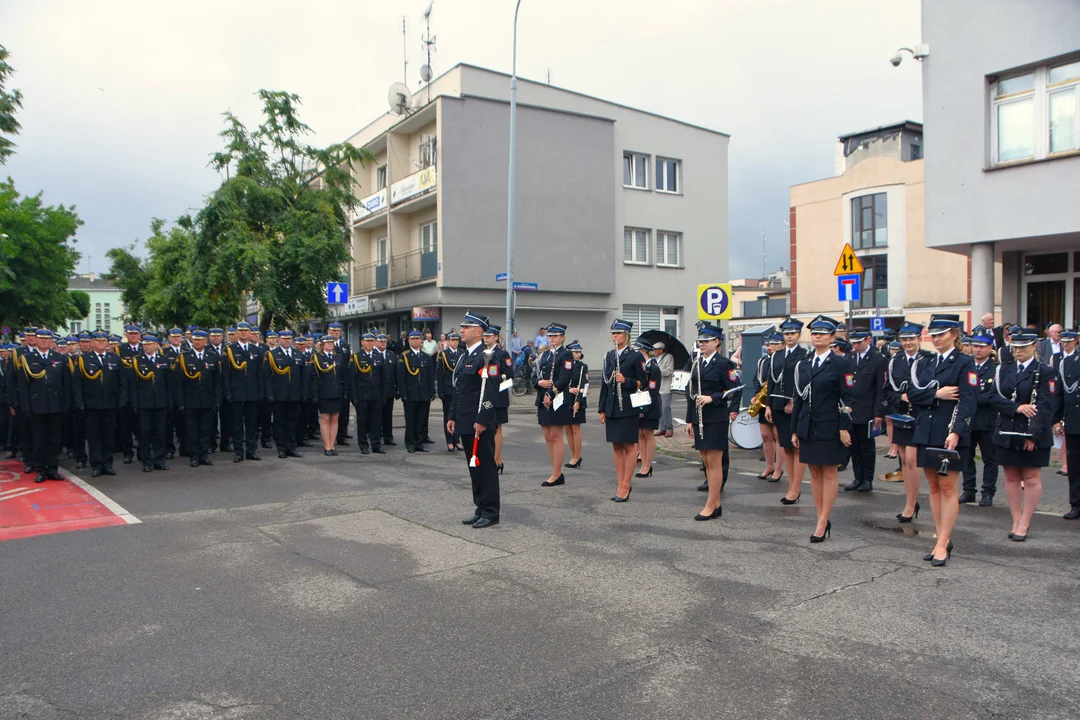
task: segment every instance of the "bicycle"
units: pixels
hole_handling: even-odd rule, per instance
[[[521,397],[525,395],[530,391],[531,383],[531,374],[527,365],[519,365],[514,370],[512,391],[514,396]]]

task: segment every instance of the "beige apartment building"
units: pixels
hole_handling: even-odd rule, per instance
[[[921,124],[910,121],[841,136],[837,144],[835,176],[790,187],[791,313],[804,321],[822,313],[839,318],[845,313],[845,303],[840,301],[834,270],[846,242],[850,244],[863,266],[861,300],[851,303],[852,327],[870,328],[872,316],[883,316],[885,328],[898,328],[905,317],[924,324],[934,312],[958,313],[967,328],[980,321],[970,316],[971,282],[970,261],[964,256],[927,248],[925,240],[925,195]],[[1000,280],[996,299],[996,314],[1000,314]],[[994,271],[1001,280],[1000,261]]]

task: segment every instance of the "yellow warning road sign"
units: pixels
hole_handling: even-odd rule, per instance
[[[834,270],[834,276],[839,276],[855,274],[861,274],[864,270],[863,266],[858,258],[855,254],[850,244],[846,243]]]

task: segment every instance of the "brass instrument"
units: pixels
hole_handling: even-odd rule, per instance
[[[762,386],[760,391],[753,397],[748,410],[748,414],[752,417],[756,417],[761,413],[764,408],[768,390],[768,381],[765,381]]]

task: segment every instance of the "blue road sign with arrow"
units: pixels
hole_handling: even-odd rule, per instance
[[[345,304],[349,295],[349,284],[341,282],[333,282],[328,284],[327,289],[327,302],[331,304]]]

